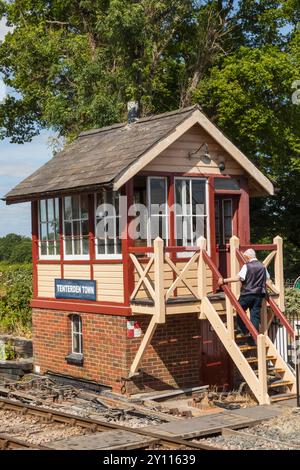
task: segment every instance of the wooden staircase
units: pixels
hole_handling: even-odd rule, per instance
[[[269,297],[264,303],[261,314],[261,331],[258,333],[237,301],[238,291],[234,292],[226,285],[223,289],[226,299],[226,322],[223,322],[207,296],[202,298],[200,318],[206,318],[211,324],[223,345],[260,404],[269,404],[275,401],[296,397],[296,380],[295,375],[279,353],[268,334],[268,329],[275,315],[293,338],[295,333],[284,316],[277,303]],[[234,314],[239,315],[250,332],[250,336],[239,335],[234,328]],[[202,258],[204,263],[208,265],[217,280],[221,276],[216,267],[206,252],[203,251]],[[236,246],[232,246],[231,251],[231,257],[236,256]],[[232,245],[236,245],[236,237],[232,237]],[[266,261],[272,260],[276,255],[269,256]],[[237,273],[238,266],[232,261],[235,268]],[[206,282],[201,278],[198,282]]]
[[[182,270],[178,269],[171,257],[179,251],[179,247],[164,247],[162,239],[155,239],[153,247],[143,249],[149,256],[146,266],[142,267],[135,253],[142,253],[142,249],[133,249],[130,256],[140,278],[131,296],[132,312],[152,315],[151,321],[138,350],[129,372],[128,379],[138,374],[138,370],[144,354],[154,334],[158,324],[165,323],[167,314],[197,313],[200,320],[207,319],[255,397],[259,404],[269,404],[274,401],[295,397],[296,389],[296,379],[294,374],[277,350],[268,334],[269,328],[275,316],[286,329],[290,336],[294,338],[294,332],[284,315],[284,294],[282,248],[282,240],[279,236],[275,238],[272,245],[259,245],[263,250],[272,249],[264,262],[266,268],[273,259],[275,266],[275,284],[270,285],[276,300],[270,297],[264,303],[261,315],[261,331],[257,331],[238,302],[239,290],[238,282],[230,287],[223,284],[222,289],[225,297],[224,302],[225,313],[221,314],[220,309],[220,303],[211,292],[207,285],[207,272],[210,271],[215,282],[221,275],[206,250],[206,240],[201,236],[196,247],[190,247],[184,251],[191,251],[191,257]],[[231,276],[235,276],[244,261],[240,249],[245,249],[251,246],[240,247],[238,238],[233,236],[230,242],[230,254]],[[235,329],[235,316],[241,317],[249,332],[253,344],[249,344],[249,337],[238,335]],[[192,297],[188,301],[174,295],[180,283],[184,284]],[[174,278],[170,286],[165,287],[164,268],[166,264],[172,269]],[[197,286],[190,284],[190,272],[192,264],[197,262]],[[149,295],[148,299],[142,301],[135,298],[143,283]],[[152,266],[154,270],[154,279],[150,278],[149,273]],[[253,249],[261,249],[254,245]]]

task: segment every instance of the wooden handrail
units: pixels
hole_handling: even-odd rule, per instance
[[[240,305],[229,287],[225,285],[221,286],[221,287],[225,294],[228,298],[236,311],[244,323],[251,335],[256,341],[258,333],[256,329],[251,322],[243,308]],[[203,251],[203,258],[205,262],[208,266],[212,272],[213,276],[217,279],[222,277],[222,276],[216,267],[211,259],[205,251]]]
[[[248,245],[240,245],[240,249],[243,251],[244,251],[251,248],[255,250],[256,251],[270,251],[278,249],[276,244],[250,244]]]
[[[274,314],[280,321],[280,322],[286,329],[292,338],[294,338],[295,334],[295,333],[292,327],[275,302],[271,297],[267,296],[267,301]]]
[[[148,246],[143,247],[139,247],[131,246],[133,247],[129,247],[128,252],[129,250],[129,253],[137,254],[152,253],[154,252],[154,247],[146,247]]]

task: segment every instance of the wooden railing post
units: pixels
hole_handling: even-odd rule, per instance
[[[240,267],[236,252],[239,248],[240,245],[239,238],[233,235],[230,239],[230,276],[233,277],[237,275],[240,270]],[[231,289],[236,298],[239,298],[240,292],[240,283],[236,282],[231,284]]]
[[[198,262],[198,294],[200,298],[201,299],[207,295],[207,280],[206,265],[203,257],[203,253],[206,249],[206,239],[202,236],[200,237],[199,237],[197,241],[197,245],[200,249],[200,252]]]
[[[164,244],[163,240],[158,236],[154,241],[154,277],[155,299],[155,317],[157,323],[165,323],[166,311],[165,299],[164,290]]]
[[[274,266],[275,278],[275,286],[278,292],[279,292],[278,305],[281,311],[283,312],[285,311],[285,307],[284,284],[283,261],[283,240],[280,236],[277,236],[273,239],[273,243],[277,246]]]
[[[270,404],[270,401],[268,393],[267,378],[266,350],[266,343],[264,334],[259,334],[257,337],[258,373],[259,384],[260,390],[260,399],[259,401],[260,405],[265,404]]]

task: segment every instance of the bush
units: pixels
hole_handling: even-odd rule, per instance
[[[285,311],[286,316],[291,317],[296,317],[300,318],[300,289],[289,288],[285,290],[285,299],[286,313]]]
[[[26,335],[26,336],[30,335],[31,327],[31,313],[30,302],[32,295],[32,269],[31,265],[22,264],[24,265],[14,265],[10,266],[6,265],[0,265],[0,331],[4,333]]]

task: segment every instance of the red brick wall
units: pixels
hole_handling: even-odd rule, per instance
[[[183,315],[177,315],[167,316],[166,324],[158,325],[155,333],[140,366],[143,372],[140,376],[133,378],[132,382],[127,384],[127,389],[129,393],[134,393],[138,391],[160,390],[168,388],[173,388],[193,386],[198,386],[202,384],[201,377],[201,323],[198,319],[196,314],[187,314]],[[134,357],[140,343],[140,338],[137,338],[128,340],[127,366],[129,369]],[[145,332],[150,320],[149,316],[145,317],[133,317],[141,325],[143,333]]]
[[[34,353],[35,365],[41,366],[41,372],[50,371],[96,381],[104,385],[111,386],[114,392],[119,392],[123,384],[122,377],[126,377],[142,338],[127,338],[127,317],[85,313],[82,315],[84,365],[80,366],[67,364],[65,358],[71,351],[71,331],[70,312],[64,312],[52,310],[33,309]],[[127,393],[136,393],[140,391],[159,390],[172,388],[203,385],[206,379],[201,362],[203,347],[201,333],[203,326],[203,321],[199,321],[196,314],[168,316],[166,324],[159,325],[141,363],[142,374],[126,383]],[[150,321],[149,316],[129,317],[139,322],[144,334]]]
[[[33,309],[33,329],[34,363],[41,367],[41,373],[49,371],[101,382],[105,385],[112,386],[116,391],[120,389],[120,377],[124,375],[126,363],[126,317],[85,313],[81,315],[82,321],[83,343],[84,362],[83,366],[71,365],[67,364],[65,358],[71,351],[71,329],[70,312],[64,312],[53,310]]]

